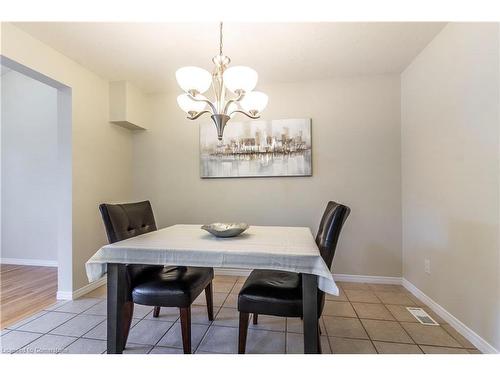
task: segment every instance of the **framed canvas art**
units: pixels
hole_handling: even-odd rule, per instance
[[[281,120],[257,120],[238,122],[229,122],[224,131],[223,141],[218,142],[216,129],[212,123],[205,123],[200,126],[200,178],[266,177],[287,176],[312,176],[311,119],[283,119]]]

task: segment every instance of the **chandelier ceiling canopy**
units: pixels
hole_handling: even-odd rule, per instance
[[[188,119],[194,120],[206,113],[210,113],[217,130],[218,140],[222,140],[224,128],[229,120],[239,112],[252,119],[257,119],[268,103],[268,95],[258,91],[253,91],[257,84],[258,76],[257,71],[245,66],[228,67],[231,61],[229,57],[223,54],[222,21],[220,27],[219,52],[212,60],[214,64],[214,69],[212,74],[201,68],[192,66],[182,67],[176,71],[176,79],[180,87],[185,93],[177,96],[177,102],[180,108],[187,113]],[[208,91],[211,86],[213,88],[214,100],[210,102],[203,94]]]

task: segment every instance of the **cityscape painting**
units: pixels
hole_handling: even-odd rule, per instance
[[[256,177],[285,176],[312,176],[311,119],[284,119],[282,120],[256,120],[241,122],[229,122],[224,131],[223,141],[218,142],[215,126],[211,123],[205,123],[200,126],[200,170],[201,178]]]

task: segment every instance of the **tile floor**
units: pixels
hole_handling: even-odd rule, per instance
[[[475,347],[401,286],[338,282],[341,292],[338,297],[328,295],[321,321],[322,334],[321,339],[323,353],[379,353],[384,354],[395,353],[422,354],[449,353],[466,354],[479,352]],[[1,353],[104,353],[106,349],[106,311],[105,288],[103,287],[76,301],[61,301],[50,307],[1,331],[0,343]],[[216,317],[212,323],[207,318],[204,293],[192,305],[192,344],[194,353],[235,353],[237,349],[238,325],[237,294],[244,281],[242,277],[217,276],[214,281],[214,310]],[[136,305],[131,329],[125,353],[136,354],[182,354],[182,344],[178,319],[178,309],[163,307],[159,318],[152,318],[152,307]],[[303,353],[302,323],[300,319],[265,316],[259,316],[259,325],[254,325],[250,322],[247,345],[247,353]],[[406,306],[422,306],[441,326],[422,326],[406,311]]]

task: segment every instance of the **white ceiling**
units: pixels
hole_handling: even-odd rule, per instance
[[[224,23],[224,53],[231,57],[233,65],[247,65],[259,72],[260,82],[289,82],[321,79],[342,76],[394,73],[400,73],[444,26],[444,23],[400,23]],[[218,23],[66,23],[46,22],[42,23],[15,23],[18,27],[103,77],[110,80],[128,80],[140,87],[146,92],[165,92],[175,88],[175,69],[187,65],[196,65],[211,70],[211,58],[218,53]]]

